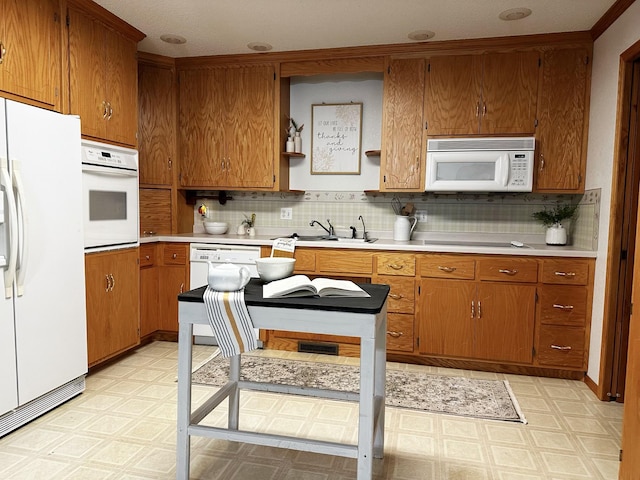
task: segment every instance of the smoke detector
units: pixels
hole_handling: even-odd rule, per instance
[[[532,14],[532,10],[524,7],[520,7],[518,8],[509,9],[504,11],[499,14],[499,18],[506,21],[519,20],[529,16]]]

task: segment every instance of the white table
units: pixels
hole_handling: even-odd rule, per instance
[[[190,437],[194,435],[353,458],[357,458],[357,480],[372,479],[373,458],[382,458],[384,445],[385,381],[386,369],[386,300],[389,290],[389,286],[368,284],[360,285],[372,295],[369,299],[344,298],[336,299],[302,298],[286,300],[262,299],[260,281],[252,280],[245,290],[245,297],[249,312],[256,328],[358,337],[361,343],[360,360],[360,394],[330,390],[312,389],[266,383],[240,381],[240,355],[230,358],[230,380],[193,412],[191,408],[192,342],[194,324],[209,324],[202,299],[203,287],[179,295],[178,413],[177,418],[177,464],[176,479],[189,479],[190,463]],[[239,430],[239,397],[241,389],[286,393],[303,393],[309,396],[359,402],[358,441],[356,445]],[[229,399],[228,428],[211,427],[199,424],[208,414],[227,398]]]

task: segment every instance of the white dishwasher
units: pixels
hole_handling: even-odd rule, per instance
[[[224,245],[212,244],[204,244],[192,243],[190,246],[190,288],[195,289],[208,283],[208,263],[220,264],[229,262],[239,266],[245,266],[249,269],[251,277],[258,278],[257,268],[255,262],[256,259],[260,257],[260,246],[254,246]],[[199,344],[218,345],[210,326],[206,325],[194,325],[193,329],[194,339],[194,343]],[[255,329],[257,338],[259,330]]]

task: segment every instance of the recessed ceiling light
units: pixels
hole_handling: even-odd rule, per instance
[[[419,41],[425,41],[430,39],[434,37],[435,33],[431,31],[427,30],[418,30],[412,32],[408,34],[408,38],[412,40]]]
[[[262,42],[252,42],[248,44],[247,43],[247,47],[252,50],[259,52],[265,52],[270,50],[273,48],[270,44]]]
[[[167,43],[179,45],[177,44],[184,44],[188,41],[183,37],[178,35],[172,34],[164,34],[160,36],[161,40]]]
[[[517,20],[527,17],[533,12],[530,9],[522,7],[510,9],[504,11],[499,14],[499,18],[506,21]]]

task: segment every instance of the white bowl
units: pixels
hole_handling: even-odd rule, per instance
[[[225,234],[228,228],[228,223],[224,222],[212,222],[204,221],[203,223],[206,233],[211,234]]]
[[[256,259],[256,264],[258,273],[261,279],[265,281],[271,281],[281,279],[290,276],[294,269],[295,263],[295,259],[291,258],[277,257],[266,257],[262,258]]]

